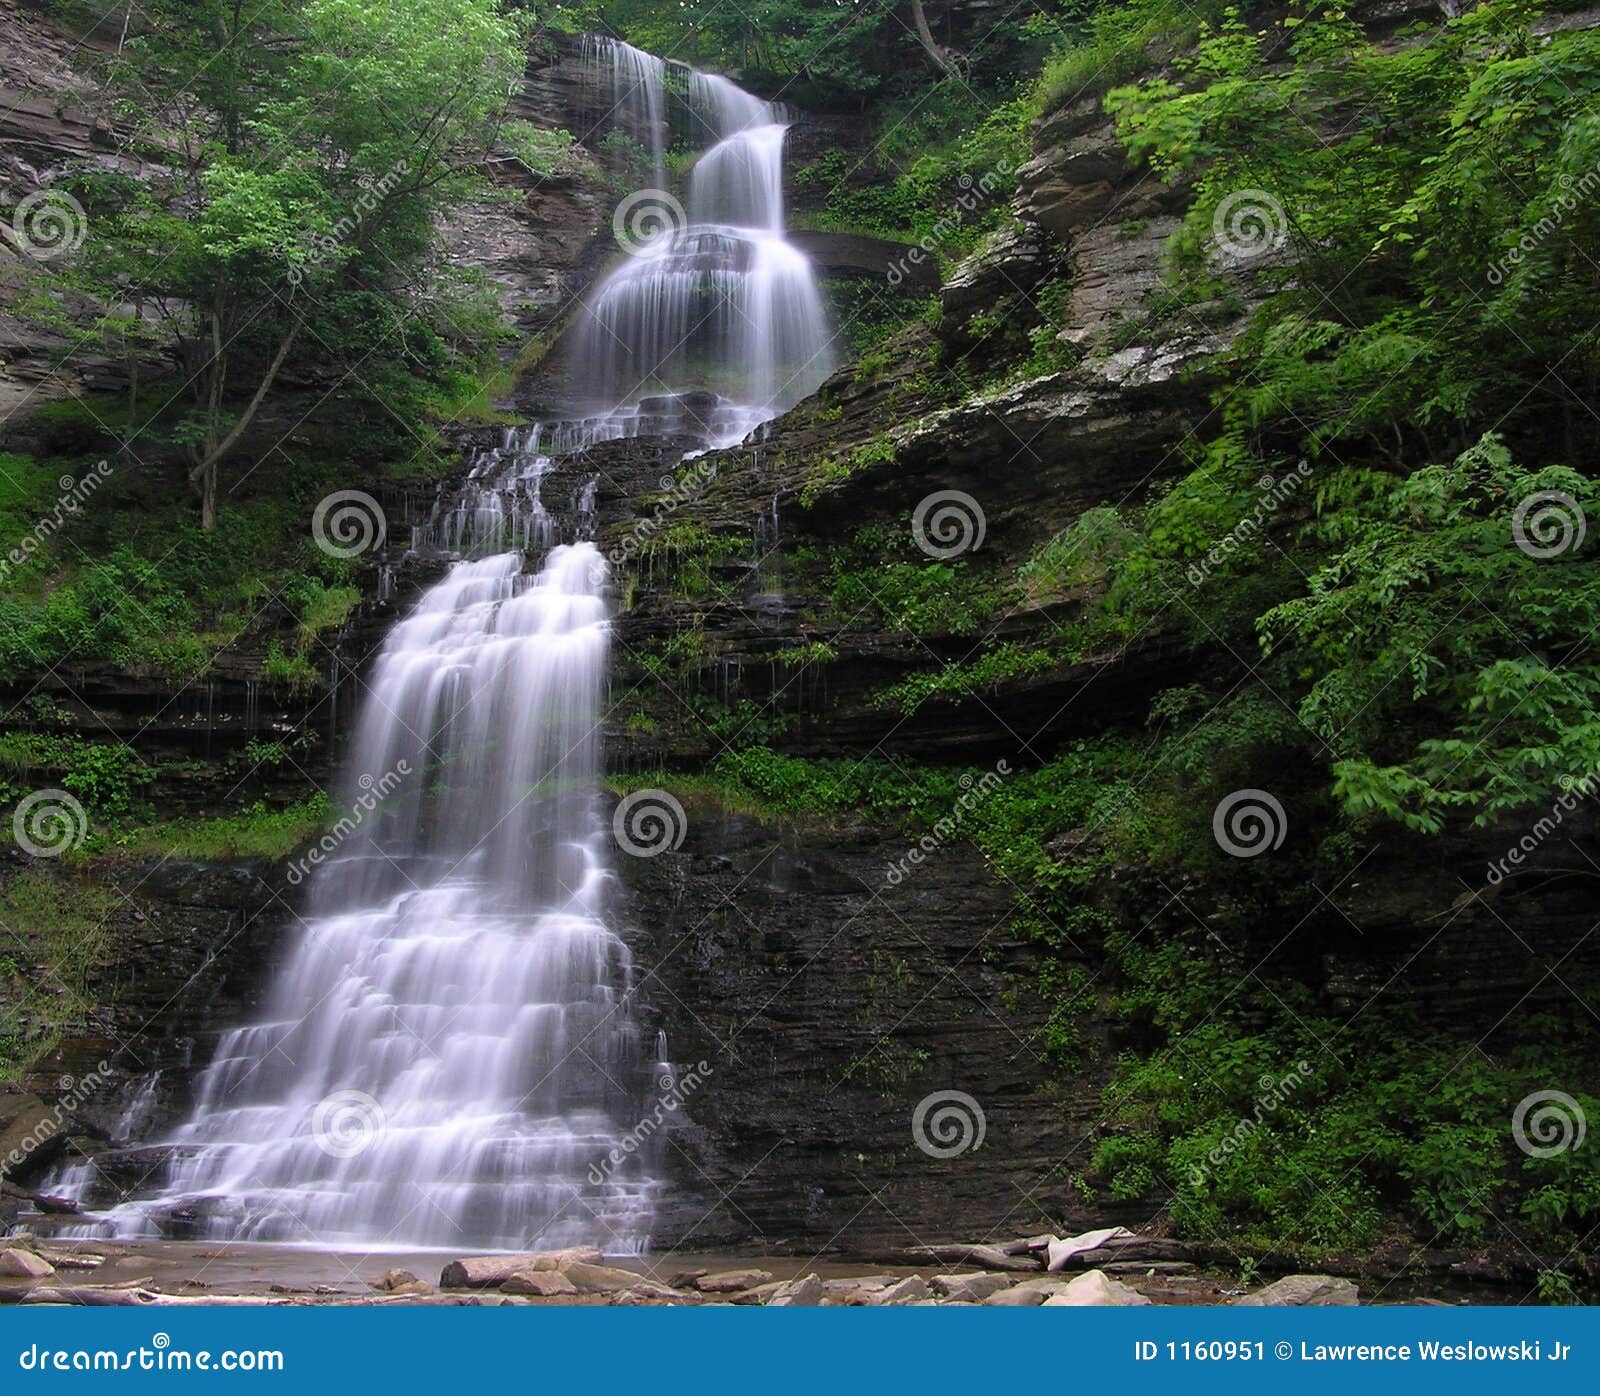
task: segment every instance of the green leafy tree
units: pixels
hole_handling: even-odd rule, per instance
[[[148,179],[86,174],[78,181],[94,216],[80,283],[107,307],[98,332],[147,323],[178,370],[190,407],[172,434],[188,448],[205,528],[215,525],[219,463],[236,447],[293,354],[362,361],[385,343],[399,356],[417,353],[417,323],[431,307],[429,252],[440,215],[478,188],[478,167],[502,130],[510,91],[522,68],[520,27],[491,0],[288,0],[262,5],[235,0],[160,0],[141,9],[144,24],[109,65],[134,152],[160,163]]]

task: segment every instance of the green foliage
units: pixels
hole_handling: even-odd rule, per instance
[[[55,783],[79,799],[91,814],[102,821],[116,826],[140,814],[145,807],[140,794],[157,772],[141,760],[132,748],[120,742],[89,742],[75,736],[13,730],[0,736],[0,794],[9,803],[43,784]]]
[[[1311,1258],[1335,1249],[1368,1248],[1390,1227],[1415,1226],[1438,1245],[1493,1241],[1504,1217],[1535,1244],[1562,1253],[1600,1219],[1600,1167],[1580,1149],[1542,1160],[1519,1151],[1509,1123],[1519,1101],[1544,1087],[1557,1069],[1552,1047],[1518,1048],[1498,1063],[1377,1007],[1358,1021],[1353,1035],[1290,996],[1264,1008],[1229,996],[1230,980],[1217,966],[1177,945],[1150,951],[1127,936],[1112,942],[1132,985],[1123,1011],[1148,1015],[1166,1039],[1147,1055],[1127,1057],[1107,1094],[1108,1130],[1096,1147],[1093,1166],[1114,1197],[1170,1192],[1172,1217],[1183,1234]],[[1545,1022],[1549,1042],[1571,1043],[1575,1024]]]
[[[1350,819],[1388,818],[1429,833],[1466,817],[1481,823],[1559,796],[1566,781],[1600,770],[1600,729],[1592,719],[1600,672],[1591,640],[1600,600],[1581,526],[1598,506],[1591,475],[1577,464],[1600,443],[1593,418],[1575,405],[1600,374],[1594,340],[1579,329],[1600,319],[1600,292],[1576,250],[1600,231],[1597,201],[1565,197],[1597,168],[1590,100],[1600,89],[1600,38],[1588,31],[1532,41],[1526,6],[1501,0],[1453,20],[1427,43],[1378,51],[1336,5],[1258,32],[1229,10],[1171,76],[1114,91],[1106,100],[1130,149],[1164,176],[1192,181],[1198,199],[1176,246],[1175,280],[1199,294],[1232,270],[1215,232],[1227,201],[1243,194],[1283,233],[1282,267],[1268,259],[1250,274],[1273,293],[1233,352],[1217,400],[1221,430],[1193,451],[1193,469],[1136,515],[1094,511],[1035,553],[1018,577],[1030,600],[1090,587],[1086,635],[1132,634],[1161,616],[1178,621],[1200,645],[1260,646],[1262,681],[1292,699],[1314,762],[1333,752],[1328,785]],[[1328,111],[1353,112],[1329,141],[1320,124]]]
[[[111,943],[108,918],[122,902],[110,889],[72,870],[34,868],[12,875],[0,889],[0,1035],[0,1080],[13,1079],[54,1045],[61,1026],[78,1018],[92,1005],[98,992],[90,989],[91,978],[103,964]]]
[[[135,674],[201,675],[225,646],[250,643],[253,633],[293,616],[297,628],[289,648],[303,650],[320,634],[343,623],[359,597],[347,581],[351,564],[325,555],[310,541],[309,520],[316,501],[347,476],[341,461],[260,471],[261,495],[220,510],[215,530],[201,529],[185,501],[153,497],[161,485],[131,467],[113,472],[87,503],[68,515],[11,573],[0,592],[0,676],[15,677],[67,661],[106,660]],[[70,465],[52,461],[25,474],[9,468],[0,480],[34,481],[28,503],[14,506],[15,512],[53,518],[57,474],[74,474]]]
[[[858,531],[848,545],[829,550],[826,582],[833,616],[848,626],[867,616],[886,629],[921,636],[974,634],[1007,604],[1009,589],[983,576],[967,557],[950,561],[926,559],[915,547],[908,527],[876,526]],[[884,438],[857,449],[867,456],[892,452]]]
[[[633,565],[640,575],[679,599],[694,600],[713,590],[715,568],[731,559],[748,554],[750,546],[748,537],[716,533],[702,525],[679,519],[661,530],[642,537]],[[681,645],[686,639],[676,635],[673,640]]]
[[[116,847],[129,854],[183,859],[218,860],[253,858],[280,860],[291,856],[332,824],[332,809],[325,795],[319,792],[308,799],[286,807],[274,808],[259,800],[236,814],[207,818],[161,822],[141,827],[116,840]]]
[[[1400,480],[1367,475],[1345,491],[1346,507],[1320,525],[1334,555],[1309,578],[1305,594],[1277,606],[1258,621],[1267,654],[1280,649],[1310,683],[1299,712],[1309,729],[1354,753],[1334,766],[1335,792],[1352,815],[1380,814],[1435,833],[1453,811],[1468,811],[1479,825],[1565,789],[1561,781],[1600,773],[1600,659],[1584,641],[1600,624],[1600,573],[1577,545],[1545,559],[1529,556],[1513,539],[1514,528],[1536,550],[1537,514],[1531,510],[1522,528],[1513,521],[1522,502],[1543,497],[1554,527],[1575,543],[1580,512],[1596,518],[1600,499],[1593,482],[1569,468],[1519,469],[1498,439],[1488,438],[1447,465],[1425,467]],[[1485,594],[1494,598],[1493,607],[1470,603]]]
[[[1185,0],[1128,0],[1118,4],[1082,5],[1058,32],[1064,40],[1047,60],[1033,96],[1034,110],[1046,114],[1087,97],[1095,96],[1158,65],[1163,55],[1182,48],[1195,35],[1199,21],[1222,12],[1222,0],[1206,0],[1198,5]]]
[[[479,355],[488,324],[482,279],[427,265],[439,218],[482,186],[476,169],[498,141],[512,80],[523,68],[518,26],[491,0],[439,0],[423,8],[400,0],[271,0],[244,12],[223,0],[150,0],[126,41],[103,59],[110,95],[150,170],[139,179],[87,162],[60,182],[89,210],[83,251],[61,269],[53,294],[78,293],[101,308],[84,340],[170,358],[188,389],[188,402],[145,431],[186,449],[209,529],[218,503],[217,462],[233,449],[293,349],[305,364],[323,357],[364,368],[349,381],[404,421],[412,402]],[[517,126],[507,139],[523,159],[549,161],[551,144]]]
[[[877,700],[911,714],[928,698],[969,696],[998,689],[1002,685],[1051,668],[1061,661],[1051,649],[1033,648],[1011,642],[992,647],[977,657],[940,665],[938,669],[917,673],[877,694]]]

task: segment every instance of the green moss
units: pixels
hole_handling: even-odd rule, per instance
[[[876,694],[874,701],[911,713],[932,696],[968,697],[987,691],[997,690],[1001,685],[1051,668],[1062,662],[1056,648],[1037,648],[1007,642],[993,648],[974,659],[941,665],[938,669],[916,674]]]
[[[121,902],[111,890],[75,870],[34,868],[14,875],[0,889],[0,1079],[13,1079],[54,1045],[61,1026],[80,1017],[92,1005],[104,1005],[104,991],[91,987],[91,979],[105,961],[110,945],[109,916]]]
[[[273,808],[260,801],[237,814],[212,818],[169,821],[137,829],[116,841],[116,847],[128,854],[203,860],[254,858],[280,860],[291,856],[327,827],[331,819],[329,802],[321,792],[290,807]]]
[[[20,677],[66,661],[106,660],[133,674],[190,677],[205,673],[221,649],[262,643],[262,632],[282,617],[275,596],[297,614],[299,646],[341,622],[355,603],[354,563],[330,557],[315,547],[309,530],[312,511],[323,496],[349,484],[349,466],[336,460],[313,468],[273,458],[250,473],[250,485],[263,491],[223,508],[214,532],[199,529],[191,502],[136,464],[113,464],[96,488],[11,569],[0,592],[0,677]],[[92,461],[0,459],[0,513],[19,539],[35,534],[40,518],[56,519],[60,475],[84,481],[97,466]]]
[[[704,595],[713,587],[712,571],[718,564],[749,553],[750,544],[747,536],[720,534],[686,520],[677,520],[659,532],[648,535],[641,542],[635,564],[635,569],[679,599],[693,599]]]
[[[865,617],[887,629],[921,636],[977,634],[984,622],[1007,608],[1012,594],[1009,582],[982,573],[971,556],[945,561],[925,558],[916,548],[909,525],[883,525],[858,531],[848,544],[831,548],[827,555],[826,581],[831,603],[828,621],[859,625]]]
[[[0,735],[0,802],[10,803],[45,785],[58,785],[84,804],[87,813],[114,827],[138,816],[145,808],[143,792],[159,771],[141,760],[132,748],[120,742],[107,743],[89,742],[75,736],[29,731],[12,731]],[[5,838],[13,833],[9,821],[4,827]]]
[[[277,641],[272,641],[262,662],[262,676],[268,684],[295,692],[306,692],[322,684],[322,675],[304,654],[287,650]]]

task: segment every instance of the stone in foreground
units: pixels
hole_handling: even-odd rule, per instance
[[[1150,1306],[1151,1300],[1130,1287],[1108,1277],[1102,1271],[1090,1270],[1076,1276],[1065,1286],[1044,1300],[1045,1306],[1098,1307],[1121,1307]]]
[[[873,1306],[900,1306],[912,1304],[930,1298],[932,1294],[927,1282],[920,1275],[913,1275],[899,1281],[871,1295],[866,1302]]]
[[[733,1293],[753,1289],[772,1280],[772,1273],[757,1269],[743,1269],[719,1272],[699,1277],[694,1282],[694,1287],[702,1293]]]
[[[1325,1275],[1291,1275],[1272,1283],[1254,1294],[1237,1299],[1234,1306],[1354,1306],[1358,1304],[1358,1287],[1351,1280]]]
[[[996,1293],[1011,1288],[1014,1282],[1009,1276],[993,1274],[950,1274],[934,1276],[930,1282],[933,1290],[938,1294],[953,1302],[959,1301],[979,1303]]]
[[[643,1278],[637,1273],[582,1261],[570,1261],[560,1267],[559,1272],[581,1293],[610,1293],[632,1289],[641,1284]]]
[[[603,1259],[600,1250],[590,1247],[576,1247],[563,1250],[518,1254],[489,1255],[464,1258],[447,1264],[441,1274],[440,1283],[443,1288],[498,1288],[515,1273],[528,1270],[555,1270],[570,1262],[597,1263]]]
[[[820,1305],[825,1291],[822,1280],[816,1274],[807,1274],[801,1278],[783,1283],[766,1302],[768,1306],[787,1307],[811,1307]]]
[[[54,1266],[30,1251],[15,1247],[0,1249],[0,1277],[32,1279],[47,1278],[55,1274]]]
[[[500,1287],[503,1293],[541,1297],[554,1297],[578,1294],[578,1288],[568,1277],[559,1271],[530,1269],[517,1272],[508,1278]]]

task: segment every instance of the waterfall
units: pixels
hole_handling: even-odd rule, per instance
[[[635,1250],[646,1241],[654,1180],[639,1170],[588,1180],[637,1117],[635,1081],[649,1071],[629,1011],[631,955],[603,918],[610,873],[599,796],[598,720],[608,650],[604,561],[591,543],[553,548],[537,577],[524,576],[520,551],[456,563],[391,633],[373,672],[354,738],[345,801],[352,827],[311,883],[308,913],[261,1022],[227,1032],[197,1083],[193,1114],[171,1139],[166,1192],[113,1210],[101,1219],[117,1235],[172,1231],[233,1239],[520,1248],[598,1242],[613,1251]]]
[[[335,828],[290,871],[292,883],[308,877],[305,909],[260,1021],[225,1032],[196,1083],[189,1118],[155,1147],[162,1190],[89,1216],[77,1234],[166,1235],[383,1247],[532,1248],[585,1243],[624,1253],[646,1246],[659,1180],[660,1143],[638,1137],[649,1091],[676,1079],[663,1033],[646,1047],[635,1024],[630,950],[606,918],[614,874],[602,805],[600,731],[609,642],[606,564],[593,542],[599,478],[577,487],[565,524],[542,495],[557,458],[605,439],[689,430],[708,445],[737,441],[818,384],[829,368],[828,329],[809,262],[782,237],[782,112],[715,75],[690,73],[686,101],[711,142],[689,181],[690,222],[614,270],[590,300],[591,338],[577,349],[584,377],[603,386],[592,412],[511,430],[471,454],[466,482],[412,527],[412,550],[450,563],[390,633],[363,689]],[[589,47],[610,78],[615,119],[661,163],[667,130],[663,62],[607,39]],[[57,1179],[54,1190],[79,1199],[94,1195],[93,1167],[78,1166]],[[128,1127],[147,1116],[153,1084]]]
[[[680,416],[675,428],[701,434],[712,447],[733,444],[816,389],[835,365],[829,327],[812,265],[784,236],[782,173],[786,124],[783,111],[719,76],[689,71],[685,98],[692,132],[709,143],[690,174],[686,217],[665,190],[642,191],[657,196],[675,225],[637,246],[606,276],[587,301],[571,350],[572,378],[587,390],[591,417],[617,424],[611,435],[633,435],[640,407],[652,418]],[[665,69],[640,74],[640,82],[662,85],[641,107],[665,112]]]
[[[647,160],[654,183],[659,186],[665,180],[665,61],[622,41],[602,36],[586,36],[583,42],[583,60],[586,68],[604,73],[609,81],[608,106],[603,123],[635,140]]]

